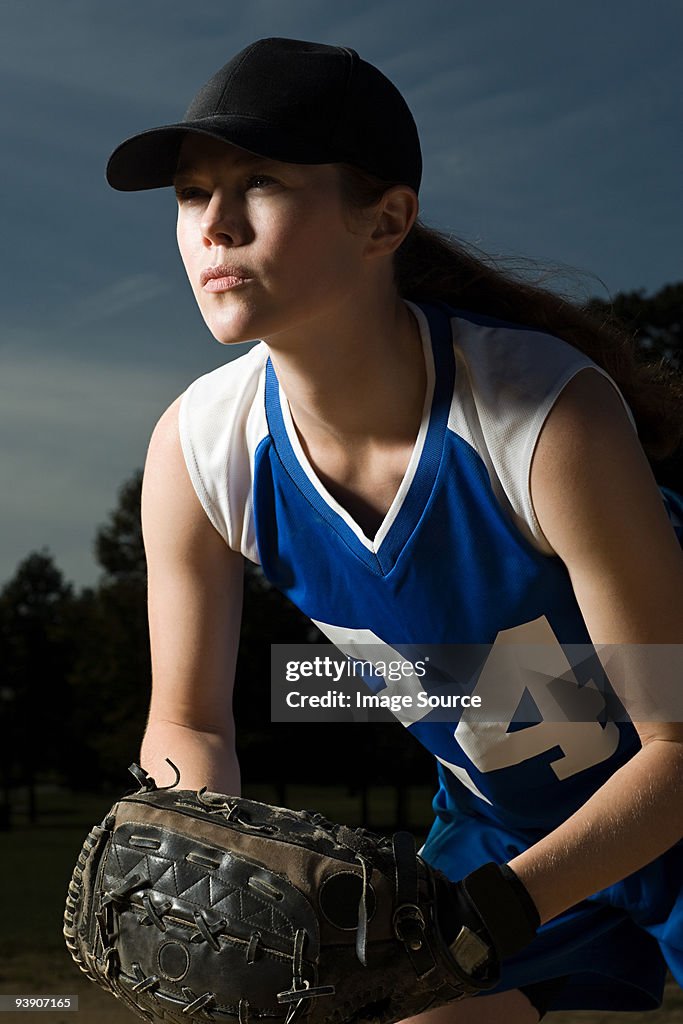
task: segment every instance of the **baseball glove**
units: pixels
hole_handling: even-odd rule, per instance
[[[140,767],[132,766],[141,789],[122,798],[86,839],[69,887],[64,928],[67,945],[76,963],[93,980],[118,997],[143,1020],[172,1022],[265,1020],[289,1024],[304,1017],[306,1024],[341,1024],[348,1021],[387,1024],[496,985],[500,958],[533,938],[535,924],[519,882],[491,863],[455,885],[416,855],[413,837],[401,831],[389,839],[329,822],[317,813],[287,809],[201,790],[160,789]]]

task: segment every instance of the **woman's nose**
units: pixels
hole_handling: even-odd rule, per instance
[[[206,246],[236,246],[244,244],[248,237],[249,229],[244,213],[236,199],[231,199],[222,192],[216,191],[212,196],[204,211],[201,221],[201,228]]]

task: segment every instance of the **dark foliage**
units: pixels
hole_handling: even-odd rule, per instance
[[[21,780],[29,786],[29,803],[31,819],[35,816],[35,796],[34,781],[37,773],[60,774],[67,769],[68,755],[63,739],[70,726],[73,709],[72,696],[68,683],[68,673],[77,649],[77,637],[72,628],[73,589],[65,580],[49,552],[44,549],[30,554],[20,563],[14,576],[0,592],[0,654],[2,669],[0,684],[0,720],[2,732],[2,755],[0,762],[3,789],[7,792],[14,781]]]
[[[611,304],[597,299],[591,301],[588,306],[591,311],[615,315],[632,334],[642,359],[649,361],[665,361],[678,371],[683,372],[683,282],[665,286],[649,298],[643,289],[616,294]]]
[[[95,541],[95,555],[97,563],[101,566],[109,580],[120,582],[126,581],[144,588],[146,584],[146,567],[140,514],[142,479],[142,470],[137,470],[128,481],[124,483],[119,492],[118,504],[110,515],[108,522],[97,530]]]
[[[658,365],[669,372],[670,376],[681,376],[683,372],[683,282],[667,285],[651,296],[646,296],[644,289],[616,294],[611,304],[594,298],[587,306],[591,311],[607,318],[617,318],[632,336],[640,362]],[[683,448],[663,459],[651,461],[656,480],[661,484],[683,493]],[[683,407],[679,407],[679,423],[683,413]]]

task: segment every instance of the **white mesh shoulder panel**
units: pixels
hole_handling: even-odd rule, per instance
[[[253,520],[252,491],[254,456],[259,443],[268,432],[264,404],[264,379],[267,354],[266,346],[260,343],[246,354],[195,380],[185,392],[181,400],[179,415],[180,438],[187,468],[196,493],[209,519],[231,548],[253,561],[258,561]]]
[[[511,327],[478,325],[456,317],[452,320],[456,362],[456,383],[448,425],[475,449],[486,465],[496,497],[528,541],[545,554],[553,554],[536,518],[531,500],[529,478],[532,456],[543,424],[563,388],[581,369],[592,368],[610,381],[620,395],[635,430],[633,418],[617,386],[609,375],[589,358],[561,339],[535,331]]]

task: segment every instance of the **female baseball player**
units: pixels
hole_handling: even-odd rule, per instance
[[[161,418],[151,440],[143,489],[143,525],[148,563],[153,692],[142,756],[146,769],[163,781],[167,756],[180,766],[183,787],[239,792],[229,689],[239,641],[242,563],[249,558],[344,651],[372,642],[392,651],[423,645],[526,643],[548,650],[551,670],[507,680],[508,720],[492,723],[454,714],[452,722],[414,720],[408,726],[437,758],[440,784],[424,857],[455,881],[490,860],[510,866],[542,924],[533,943],[504,962],[500,989],[424,1015],[425,1024],[528,1023],[554,1008],[645,1009],[659,1005],[666,966],[683,982],[683,909],[681,905],[683,725],[668,720],[614,721],[581,665],[569,672],[580,710],[574,722],[553,714],[532,722],[515,712],[528,698],[543,709],[565,644],[618,645],[614,673],[643,708],[676,684],[674,646],[654,667],[647,654],[681,642],[683,631],[683,557],[674,531],[675,497],[657,489],[636,430],[653,451],[672,428],[664,385],[643,385],[617,337],[557,298],[489,269],[417,222],[421,161],[418,133],[404,99],[387,79],[350,49],[268,38],[250,45],[217,73],[197,95],[182,122],[143,133],[124,142],[109,159],[108,182],[121,191],[175,185],[179,247],[199,308],[215,338],[225,346],[262,338],[247,354],[196,380]],[[475,686],[485,698],[490,679],[483,670]]]

